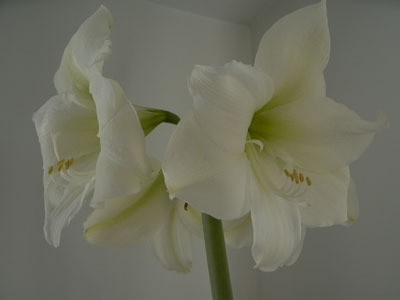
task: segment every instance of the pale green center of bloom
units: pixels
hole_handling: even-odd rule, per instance
[[[269,109],[267,104],[254,114],[254,116],[248,130],[245,152],[251,163],[252,169],[258,180],[265,188],[272,189],[277,193],[286,198],[297,198],[305,194],[307,190],[313,183],[311,178],[302,172],[295,166],[289,167],[286,163],[269,151],[268,144],[273,142],[275,137],[282,135],[279,133],[285,130],[284,126],[279,126],[274,121],[273,115]],[[275,166],[267,165],[268,161]]]

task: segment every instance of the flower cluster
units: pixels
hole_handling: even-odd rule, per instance
[[[166,111],[133,106],[128,100],[118,83],[102,75],[103,61],[111,54],[109,37],[112,19],[108,10],[103,6],[82,24],[67,46],[54,80],[58,94],[46,102],[33,116],[41,146],[44,171],[45,219],[44,230],[47,241],[54,246],[59,246],[61,232],[79,210],[85,201],[95,208],[84,224],[86,238],[90,243],[118,246],[150,241],[163,265],[170,269],[185,272],[191,268],[191,235],[201,236],[201,212],[223,220],[226,241],[234,247],[251,246],[257,268],[267,271],[295,262],[300,253],[307,227],[349,224],[358,218],[357,198],[349,171],[349,164],[360,156],[386,121],[382,116],[375,122],[365,121],[343,105],[337,103],[326,96],[323,72],[329,60],[330,43],[325,0],[285,16],[266,32],[260,43],[253,66],[233,61],[221,67],[195,66],[187,84],[193,99],[193,110],[180,119]],[[178,123],[166,150],[166,158],[161,165],[146,155],[145,136],[163,122]]]

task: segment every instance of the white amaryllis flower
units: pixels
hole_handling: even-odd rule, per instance
[[[241,246],[252,240],[252,252],[258,268],[269,271],[294,262],[300,252],[306,226],[326,226],[346,223],[357,217],[352,211],[356,211],[357,201],[351,185],[348,165],[360,156],[371,141],[376,131],[384,125],[383,117],[375,122],[364,121],[348,108],[326,97],[323,71],[328,63],[330,44],[325,1],[306,7],[284,17],[266,32],[259,45],[254,67],[233,61],[221,67],[195,66],[189,80],[189,88],[192,95],[194,108],[178,125],[170,141],[163,167],[166,183],[171,195],[183,199],[199,210],[224,220],[241,218],[248,229],[250,218],[253,231],[253,239],[239,237],[234,230],[227,229],[233,244]],[[242,229],[245,234],[250,230]]]
[[[145,185],[140,193],[119,198],[112,201],[106,201],[104,207],[96,209],[88,218],[84,225],[86,238],[91,244],[118,247],[130,246],[150,240],[159,260],[166,269],[185,273],[191,270],[192,254],[191,242],[192,236],[192,229],[198,230],[201,220],[200,215],[191,207],[179,200],[170,201],[162,172],[156,169],[151,180]]]
[[[59,245],[61,232],[79,210],[86,199],[91,199],[91,205],[99,208],[91,215],[85,225],[87,238],[93,243],[120,245],[152,239],[157,254],[161,261],[167,268],[179,271],[188,271],[191,263],[191,253],[190,244],[191,234],[184,224],[190,225],[196,218],[196,213],[186,213],[187,208],[184,203],[170,201],[167,194],[162,173],[145,154],[145,135],[162,122],[174,121],[175,115],[164,111],[150,110],[140,107],[139,115],[127,99],[122,89],[116,82],[102,76],[103,61],[110,53],[110,44],[109,37],[112,18],[110,12],[102,5],[97,12],[86,20],[72,38],[65,50],[60,67],[55,76],[55,84],[59,94],[46,102],[33,116],[40,142],[43,158],[44,175],[45,219],[44,229],[46,240],[55,247]]]
[[[105,200],[127,195],[140,191],[142,184],[151,178],[152,170],[146,160],[143,130],[134,109],[124,95],[118,84],[101,76],[104,59],[111,54],[109,36],[113,17],[105,7],[101,6],[98,11],[85,21],[71,39],[64,52],[60,67],[55,76],[55,85],[59,94],[47,101],[34,115],[33,119],[35,123],[42,151],[44,172],[45,220],[44,228],[46,240],[55,247],[59,245],[61,231],[78,211],[84,200],[93,197],[92,204],[99,205]]]

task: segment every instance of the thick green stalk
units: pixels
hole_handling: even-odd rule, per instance
[[[225,244],[221,220],[216,219],[206,214],[202,214],[202,218],[203,228],[207,258],[210,282],[211,286],[213,300],[233,300],[233,294],[230,280],[229,267],[227,259]]]

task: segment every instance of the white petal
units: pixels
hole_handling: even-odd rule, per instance
[[[98,126],[94,107],[90,108],[82,105],[76,101],[76,97],[71,94],[61,94],[53,97],[49,100],[34,114],[33,118],[41,146],[45,169],[63,159],[77,159],[82,156],[98,152],[99,150],[99,140],[97,136]]]
[[[246,154],[251,164],[252,170],[259,182],[261,184],[272,192],[279,194],[283,197],[288,196],[282,188],[288,180],[284,172],[286,166],[283,162],[276,158],[270,155],[266,148],[262,149],[256,144],[252,143],[248,143],[246,146]]]
[[[252,250],[253,257],[256,263],[256,267],[263,271],[272,271],[279,267],[293,262],[293,256],[296,252],[301,242],[301,222],[298,210],[296,205],[271,193],[267,190],[260,188],[255,180],[250,178],[248,196],[252,199],[251,216],[254,234]]]
[[[71,220],[77,213],[80,209],[84,201],[90,197],[93,186],[93,181],[89,181],[86,185],[78,185],[70,184],[66,187],[60,186],[53,182],[49,178],[45,178],[45,189],[44,193],[45,201],[45,218],[44,231],[47,242],[55,247],[59,247],[61,233],[63,228],[68,225]],[[47,177],[46,173],[44,177]]]
[[[344,168],[334,172],[328,173],[313,173],[304,171],[304,175],[309,177],[312,183],[310,186],[307,186],[307,192],[299,200],[305,203],[299,207],[301,215],[302,223],[308,226],[330,226],[336,224],[342,224],[348,220],[348,191],[350,179],[349,168]]]
[[[175,206],[175,210],[176,210],[179,218],[183,225],[193,234],[200,238],[203,238],[203,233],[202,218],[201,213],[187,203],[184,202],[179,200],[175,200],[178,202]]]
[[[288,163],[296,164],[308,170],[335,170],[346,166],[360,156],[371,142],[376,132],[386,126],[386,120],[384,116],[380,116],[376,122],[369,122],[362,119],[354,112],[350,110],[345,106],[323,97],[324,98],[315,98],[306,102],[298,101],[264,111],[255,117],[249,130],[251,137],[262,140],[268,152]]]
[[[160,261],[166,269],[185,273],[190,271],[192,263],[192,256],[191,235],[188,229],[183,224],[178,211],[184,210],[183,203],[177,200],[175,204],[171,202],[171,209],[167,212],[168,216],[166,220],[155,235],[153,239],[153,247]]]
[[[167,149],[166,158],[163,164],[163,170],[168,189],[172,197],[177,197],[183,201],[187,202],[201,212],[205,212],[219,219],[237,219],[249,211],[249,205],[245,197],[245,187],[248,168],[248,163],[244,154],[239,155],[235,155],[215,144],[204,132],[198,125],[193,115],[189,114],[181,120],[171,138]]]
[[[225,150],[236,154],[243,152],[247,134],[247,130],[255,111],[269,101],[273,91],[273,87],[270,79],[262,72],[248,65],[233,61],[222,67],[217,68],[204,66],[196,66],[191,75],[189,81],[189,88],[194,100],[194,115],[199,125],[207,136],[215,143]]]
[[[261,41],[255,59],[255,66],[270,75],[273,80],[276,90],[274,97],[268,105],[273,106],[289,102],[298,98],[309,96],[325,96],[325,87],[323,71],[326,66],[329,59],[330,41],[327,19],[325,0],[317,4],[308,6],[285,16],[276,23],[266,32]]]
[[[93,76],[91,81],[90,88],[96,107],[100,129],[99,134],[101,149],[97,163],[96,170],[96,182],[94,198],[92,204],[96,206],[106,199],[121,197],[138,192],[142,184],[150,178],[152,171],[150,163],[145,153],[145,145],[144,134],[135,111],[133,107],[126,98],[120,86],[115,82],[100,76]]]
[[[58,93],[71,92],[81,95],[87,95],[89,84],[88,75],[91,70],[95,70],[101,73],[104,61],[111,53],[110,47],[111,43],[109,39],[112,22],[112,18],[111,14],[106,7],[102,6],[84,22],[73,36],[67,46],[64,52],[59,70],[55,74],[54,82]]]
[[[251,245],[253,241],[253,234],[251,217],[250,213],[239,219],[228,221],[223,221],[224,234],[226,242],[228,245],[236,248],[240,248]]]
[[[101,245],[117,246],[119,247],[142,242],[150,238],[159,228],[163,223],[171,204],[164,184],[162,175],[159,174],[154,181],[149,181],[139,194],[124,197],[105,202],[103,207],[95,210],[88,218],[84,224],[85,230],[85,237],[91,243]]]
[[[299,257],[301,253],[303,246],[305,238],[306,232],[306,228],[307,227],[303,226],[301,228],[301,239],[296,248],[292,253],[291,257],[288,259],[285,265],[288,266],[289,266],[295,263]]]

